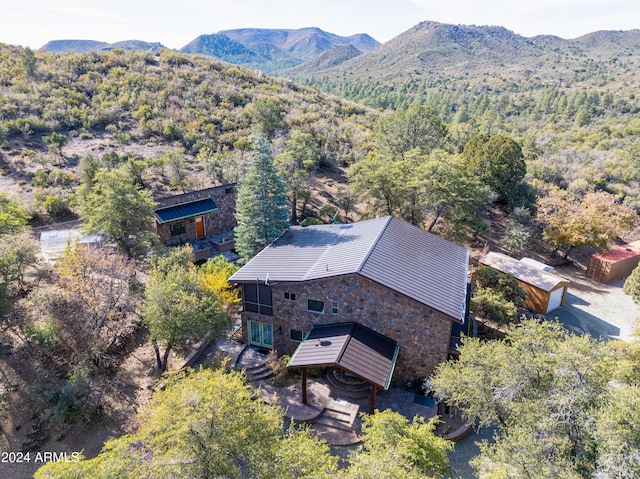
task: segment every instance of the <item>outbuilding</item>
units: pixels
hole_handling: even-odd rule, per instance
[[[479,260],[479,267],[492,267],[504,274],[512,274],[527,294],[524,307],[530,311],[542,314],[546,314],[563,306],[566,298],[569,281],[530,264],[497,252],[491,252]]]
[[[637,267],[640,262],[640,241],[634,242],[615,247],[606,252],[592,255],[587,269],[586,276],[598,282],[607,284],[613,281],[627,277]]]

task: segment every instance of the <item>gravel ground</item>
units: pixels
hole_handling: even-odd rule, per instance
[[[564,306],[548,315],[548,319],[556,319],[563,323],[567,329],[579,334],[587,333],[596,338],[603,338],[620,339],[626,341],[632,340],[634,329],[640,325],[640,311],[631,298],[622,291],[624,280],[617,280],[607,285],[595,282],[585,277],[583,273],[571,268],[557,270],[558,275],[566,278],[571,281]]]

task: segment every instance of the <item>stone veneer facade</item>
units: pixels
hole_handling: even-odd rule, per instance
[[[232,183],[177,195],[156,199],[157,208],[162,208],[210,198],[216,203],[217,210],[202,215],[205,226],[205,236],[210,237],[231,231],[236,226],[235,211],[237,191],[236,184]],[[171,245],[197,241],[194,217],[160,224],[156,220],[156,231],[164,244]],[[184,222],[185,232],[180,235],[171,236],[171,225],[180,222]]]
[[[300,342],[290,340],[291,330],[302,331],[305,335],[312,325],[355,321],[392,338],[400,344],[399,354],[393,378],[395,383],[429,376],[436,366],[447,359],[453,318],[445,314],[358,274],[349,275],[305,282],[272,284],[273,317],[249,312],[242,312],[244,339],[247,343],[247,320],[265,323],[273,325],[274,347],[280,354],[291,354]],[[324,313],[309,312],[307,308],[309,299],[325,302]],[[296,301],[284,299],[284,292],[296,294]],[[337,302],[337,314],[332,313],[332,303]]]

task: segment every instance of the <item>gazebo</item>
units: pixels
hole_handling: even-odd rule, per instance
[[[375,408],[376,389],[388,390],[390,384],[399,350],[399,344],[394,340],[371,329],[354,322],[312,326],[294,353],[287,367],[293,369],[300,369],[302,374],[302,403],[307,405],[307,369],[328,367],[342,370],[369,383],[371,387],[370,404],[369,412],[373,415]]]

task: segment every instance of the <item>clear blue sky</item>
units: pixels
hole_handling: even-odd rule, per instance
[[[494,0],[487,2],[478,0],[196,0],[0,0],[0,42],[37,48],[53,39],[89,39],[110,42],[131,39],[159,42],[171,48],[180,48],[199,35],[227,29],[246,27],[273,28],[297,28],[314,26],[339,35],[368,33],[379,41],[385,42],[425,19],[454,24],[501,25],[521,35],[553,34],[565,38],[572,38],[598,30],[626,30],[640,28],[640,0]]]

